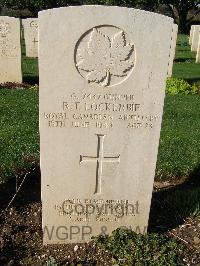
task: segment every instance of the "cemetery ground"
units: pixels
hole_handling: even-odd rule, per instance
[[[23,56],[23,70],[24,84],[20,85],[14,84],[8,84],[0,89],[1,124],[0,131],[0,208],[1,212],[0,219],[1,230],[0,235],[0,265],[132,265],[200,265],[200,125],[199,121],[200,111],[200,98],[198,94],[192,95],[166,95],[159,151],[149,225],[149,232],[146,236],[136,235],[128,230],[118,230],[110,237],[100,237],[87,244],[42,246],[40,178],[39,163],[38,94],[38,83],[37,60]],[[173,73],[173,77],[183,78],[191,83],[196,83],[199,88],[200,76],[199,64],[195,64],[195,53],[191,53],[188,44],[188,35],[179,35]],[[6,209],[17,189],[19,190],[11,205]]]

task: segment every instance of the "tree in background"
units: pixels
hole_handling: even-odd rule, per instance
[[[25,10],[25,9],[29,11],[35,16],[37,16],[37,14],[40,10],[53,8],[62,7],[70,5],[80,5],[84,4],[88,5],[92,4],[103,5],[120,6],[131,7],[142,8],[146,10],[154,11],[154,9],[156,1],[150,0],[55,0],[4,0],[0,0],[0,6],[10,8],[14,10]]]
[[[179,31],[183,33],[185,33],[190,25],[195,16],[200,13],[200,9],[199,7],[200,1],[198,0],[160,0],[160,3],[163,4],[167,5],[171,11],[172,17],[173,17],[175,21],[177,17],[178,19]],[[188,19],[189,12],[193,10],[194,12],[194,14]]]
[[[36,0],[0,0],[0,6],[10,8],[14,10],[25,10],[25,9],[31,12],[35,17],[37,16],[39,11],[46,9],[54,8],[58,7],[62,7],[70,5],[76,5],[80,4],[79,0]]]
[[[155,11],[158,6],[158,0],[81,0],[83,1],[81,4],[104,5],[118,6],[142,9],[151,11]]]
[[[138,8],[154,12],[158,10],[159,5],[163,4],[169,8],[171,12],[171,15],[179,25],[179,31],[182,32],[186,32],[186,31],[194,17],[200,12],[199,4],[199,0],[55,0],[0,0],[0,7],[5,7],[10,8],[14,10],[28,10],[34,15],[32,16],[37,16],[38,11],[45,9],[47,9],[67,6],[70,5],[80,5],[85,4],[90,5],[90,4],[118,6],[122,6],[129,7]],[[190,18],[188,16],[189,12],[191,14],[190,10],[194,12]]]

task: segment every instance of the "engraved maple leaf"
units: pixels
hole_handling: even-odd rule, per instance
[[[98,83],[102,86],[108,86],[110,83],[111,76],[123,77],[127,75],[129,70],[134,66],[134,61],[130,58],[134,50],[133,44],[126,43],[125,35],[123,31],[116,33],[111,39],[100,31],[98,29],[94,28],[90,36],[87,49],[82,49],[78,51],[80,60],[76,64],[79,69],[88,72],[86,78],[88,82],[94,82]]]

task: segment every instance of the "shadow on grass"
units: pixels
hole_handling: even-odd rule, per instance
[[[200,82],[200,76],[196,78],[184,78],[188,83],[192,84],[198,82]]]
[[[40,174],[40,170],[38,165],[34,171],[30,170],[30,174],[26,177],[25,181],[23,184],[11,206],[17,207],[21,207],[30,204],[28,203],[39,202],[41,201],[41,189]],[[8,205],[14,195],[15,195],[16,191],[16,182],[15,178],[12,178],[5,183],[0,185],[0,210],[5,210]],[[23,175],[18,182],[18,187],[23,179]]]
[[[39,85],[39,76],[31,76],[25,75],[27,76],[23,76],[23,82],[31,85],[37,85],[35,84]]]
[[[189,176],[184,183],[175,186],[167,189],[163,189],[159,191],[153,193],[150,215],[149,222],[149,232],[163,233],[171,229],[175,228],[179,225],[183,224],[185,219],[190,216],[200,215],[200,164]]]
[[[178,58],[174,59],[174,62],[178,62],[176,63],[181,62],[194,62],[195,60],[193,58],[189,57],[187,58]]]
[[[150,215],[149,222],[149,233],[163,233],[171,229],[175,228],[179,225],[183,224],[184,219],[192,215],[200,215],[200,164],[183,183],[166,189],[162,189],[153,193]],[[20,208],[29,204],[39,202],[41,201],[41,188],[40,171],[38,166],[35,171],[30,174],[25,181],[22,187],[14,201],[12,205],[17,208]],[[12,179],[4,184],[0,185],[0,209],[5,209],[15,193],[15,179]]]
[[[39,84],[39,75],[38,62],[38,58],[23,57],[22,59],[22,63],[23,81],[25,83],[27,83],[31,85]]]
[[[179,45],[178,44],[178,48],[177,51],[180,52],[189,52],[190,54],[191,50],[190,47]]]

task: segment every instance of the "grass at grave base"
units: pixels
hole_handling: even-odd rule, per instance
[[[38,65],[38,60],[36,58],[32,58],[24,57],[22,63],[23,78],[23,82],[33,85],[38,84],[39,82]]]
[[[200,113],[200,99],[199,95],[167,95],[165,101],[163,120],[160,141],[159,151],[157,165],[157,179],[167,179],[175,177],[181,177],[186,176],[194,170],[194,169],[199,167],[200,163],[200,125],[199,121]]]
[[[38,58],[32,58],[26,57],[25,44],[25,42],[23,38],[22,40],[21,46],[22,48],[22,64],[23,82],[33,85],[38,84],[39,84],[39,79],[38,62]]]
[[[139,265],[137,266],[148,265],[162,266],[167,265],[183,265],[183,260],[182,262],[185,247],[170,237],[162,235],[154,234],[147,234],[145,235],[137,234],[130,230],[122,228],[118,228],[117,230],[113,231],[112,235],[108,236],[103,236],[101,235],[95,238],[94,238],[97,245],[104,249],[108,250],[113,256],[113,264],[121,266],[127,265]]]
[[[0,111],[1,115],[0,138],[0,145],[1,149],[0,158],[0,182],[12,176],[20,171],[24,168],[29,168],[31,165],[34,156],[35,154],[37,159],[39,156],[39,144],[38,121],[38,91],[33,89],[19,90],[0,89]]]
[[[149,232],[159,233],[163,233],[184,223],[187,219],[198,220],[200,221],[200,178],[199,180],[200,169],[195,175],[189,178],[185,179],[185,181],[181,183],[177,183],[173,186],[169,186],[168,188],[161,189],[153,192],[151,209],[149,223]]]
[[[187,217],[200,217],[200,189],[199,182],[195,187],[183,190],[184,189],[177,189],[175,193],[173,195],[169,193],[164,200],[166,205],[170,211],[170,212],[173,216],[173,220],[174,219],[178,222],[182,219],[183,219]]]
[[[184,79],[192,83],[198,81],[200,81],[200,65],[199,63],[195,63],[196,57],[196,52],[191,52],[191,47],[189,43],[188,35],[179,34],[177,40],[176,53],[173,68],[173,77],[180,78]]]

